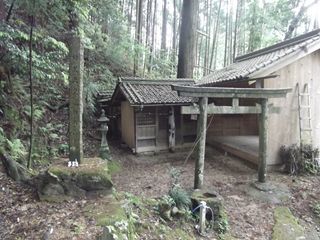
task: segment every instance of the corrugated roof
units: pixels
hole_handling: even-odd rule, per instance
[[[274,45],[236,58],[234,63],[222,69],[216,71],[202,78],[196,85],[201,86],[205,86],[220,82],[248,79],[249,79],[251,75],[260,70],[266,69],[269,67],[273,66],[279,61],[296,54],[301,51],[305,51],[307,47],[313,44],[320,42],[320,29],[318,29],[303,35],[282,42]]]
[[[195,82],[191,79],[158,79],[156,80],[152,79],[130,78],[121,78],[119,82],[118,86],[120,90],[130,103],[132,105],[170,104],[186,104],[194,102],[194,98],[188,97],[182,97],[178,96],[177,92],[171,89],[171,85],[191,85]]]

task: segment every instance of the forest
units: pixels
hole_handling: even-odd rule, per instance
[[[169,172],[158,169],[170,182],[159,182],[160,188],[157,194],[150,182],[144,187],[153,195],[165,195],[158,199],[141,199],[148,196],[149,192],[141,192],[134,186],[124,186],[135,179],[124,165],[141,161],[135,156],[129,157],[111,144],[111,154],[115,160],[109,167],[114,173],[115,185],[119,192],[114,193],[117,204],[110,206],[109,199],[68,200],[58,204],[40,203],[35,192],[41,175],[54,163],[69,156],[69,93],[70,81],[69,70],[70,36],[80,37],[84,48],[83,59],[83,115],[84,157],[96,162],[99,152],[100,136],[98,119],[101,113],[97,105],[97,96],[102,92],[114,91],[119,77],[136,77],[150,79],[164,79],[191,78],[197,80],[217,70],[232,64],[237,57],[314,30],[319,28],[320,1],[315,0],[87,0],[0,0],[0,180],[0,239],[199,239],[192,226],[196,221],[186,206],[191,204],[184,189],[181,171],[188,171],[185,166],[177,172],[173,167]],[[258,220],[256,215],[249,225],[251,234],[235,227],[239,234],[238,238],[227,234],[228,222],[224,218],[212,228],[216,231],[204,239],[270,239],[272,228],[268,219],[269,215]],[[317,192],[305,198],[318,200],[309,210],[305,210],[308,206],[300,207],[297,200],[294,204],[318,220],[304,220],[319,233],[320,205]],[[109,209],[120,208],[118,202],[125,202],[124,213],[103,212],[115,220],[115,225],[101,218],[93,220],[92,211],[105,207]],[[307,179],[302,180],[303,186],[293,186],[298,193],[311,190],[319,180]],[[166,216],[168,205],[177,207],[175,215],[181,222],[172,222],[171,216]],[[239,201],[240,207],[246,205],[239,196],[231,195],[232,201]],[[231,222],[236,222],[236,207],[232,205]],[[157,176],[150,164],[141,166]],[[138,166],[132,166],[136,171],[148,179]],[[253,224],[255,220],[267,229],[262,229]],[[30,215],[34,217],[29,226],[28,219]],[[162,217],[155,216],[155,207]],[[60,173],[61,169],[56,168],[51,172]],[[166,186],[171,186],[168,198]],[[228,184],[220,191],[227,191]],[[257,210],[257,215],[265,213]],[[117,215],[125,216],[125,221]],[[263,235],[263,231],[267,231],[269,235]],[[285,239],[275,237],[271,239]]]

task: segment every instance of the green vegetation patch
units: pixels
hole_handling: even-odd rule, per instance
[[[117,222],[120,222],[124,220],[127,220],[127,216],[124,209],[122,208],[121,203],[112,196],[109,197],[104,199],[98,203],[96,203],[89,205],[85,207],[84,212],[85,216],[90,217],[91,217],[95,220],[97,225],[102,226],[112,225]]]
[[[304,236],[304,228],[300,225],[299,224],[297,218],[295,218],[289,209],[290,208],[284,207],[277,207],[274,212],[274,214],[275,224],[273,229],[272,240],[286,240],[307,239]]]
[[[68,176],[76,174],[94,174],[106,176],[110,176],[108,162],[103,160],[99,158],[84,158],[82,163],[77,167],[67,167],[67,165],[68,159],[62,159],[57,161],[49,168],[49,172],[59,177],[60,176]]]

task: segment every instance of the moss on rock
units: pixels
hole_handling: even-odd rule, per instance
[[[299,224],[297,218],[294,217],[288,207],[277,207],[274,212],[274,214],[275,224],[273,229],[272,240],[290,240],[303,239],[307,239],[304,235],[304,228],[300,225]]]
[[[41,176],[38,185],[38,193],[40,200],[52,201],[52,199],[61,199],[61,201],[68,199],[67,197],[83,198],[88,193],[97,193],[105,195],[111,192],[113,185],[108,167],[108,162],[98,158],[92,158],[90,159],[84,159],[83,163],[78,168],[73,168],[67,167],[67,160],[62,160],[57,162],[50,167],[45,174]]]
[[[100,204],[92,204],[87,206],[84,210],[85,217],[86,216],[91,217],[95,220],[97,225],[101,226],[105,226],[114,224],[115,222],[119,222],[123,220],[127,220],[127,216],[123,208],[122,209],[122,204],[112,196],[107,197],[104,201],[98,203]]]
[[[191,199],[193,203],[193,208],[197,207],[200,203],[201,201],[205,201],[208,207],[212,209],[214,216],[214,222],[213,227],[216,232],[220,234],[223,234],[227,232],[228,228],[228,217],[224,207],[223,200],[223,199],[218,193],[214,191],[202,190],[195,190],[192,194]]]

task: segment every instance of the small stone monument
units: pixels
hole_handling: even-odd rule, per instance
[[[99,156],[103,159],[107,160],[111,160],[110,152],[107,140],[108,125],[106,124],[110,121],[109,120],[105,115],[105,111],[103,109],[100,117],[97,121],[100,123],[100,127],[99,132],[100,130],[102,135],[100,148],[99,152]]]

